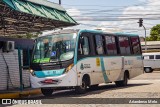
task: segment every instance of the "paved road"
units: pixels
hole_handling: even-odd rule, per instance
[[[48,107],[50,106],[63,107],[69,106],[67,107],[85,107],[83,106],[92,107],[99,107],[103,106],[103,107],[107,106],[111,106],[111,104],[106,105],[104,104],[94,104],[94,103],[99,100],[89,100],[88,102],[93,104],[88,105],[80,104],[76,105],[72,104],[61,104],[61,103],[61,102],[68,101],[68,102],[73,98],[81,98],[82,102],[85,102],[84,99],[86,100],[94,98],[101,98],[102,100],[106,100],[102,98],[106,98],[146,98],[160,98],[160,71],[155,71],[152,73],[145,73],[137,77],[130,80],[129,81],[129,85],[126,87],[121,87],[119,88],[114,85],[116,84],[109,84],[105,85],[103,84],[98,88],[94,90],[89,90],[86,94],[80,95],[75,94],[74,90],[59,91],[55,93],[50,97],[45,97],[43,95],[35,96],[31,96],[27,98],[41,99],[43,101],[41,102],[54,103],[60,103],[60,104],[56,105],[44,105]],[[117,99],[118,103],[121,100],[123,101],[121,102],[125,102],[127,99]],[[139,105],[136,104],[132,105],[129,105],[134,107]],[[125,106],[128,107],[127,104],[122,105],[121,103],[121,106]],[[150,105],[144,105],[142,106],[149,107],[150,107]],[[158,107],[160,105],[153,105],[152,103],[152,106],[156,106]],[[116,104],[118,105],[114,105],[115,107],[120,105]],[[13,105],[17,107],[20,105]],[[114,103],[115,99],[113,102]],[[26,106],[28,107],[27,104]],[[47,99],[49,98],[49,100]],[[85,99],[86,98],[88,99]]]

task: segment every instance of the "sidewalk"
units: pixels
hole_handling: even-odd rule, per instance
[[[28,89],[26,90],[21,91],[23,92],[17,91],[8,91],[0,93],[0,99],[7,98],[5,99],[10,98],[18,98],[27,97],[31,95],[36,95],[41,94],[41,90],[39,89]]]

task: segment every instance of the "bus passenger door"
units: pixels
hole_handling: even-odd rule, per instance
[[[123,69],[123,60],[124,58],[120,56],[116,56],[118,57],[108,57],[104,58],[105,67],[106,71],[106,76],[107,74],[108,80],[109,82],[113,82],[121,79],[121,73]]]
[[[93,62],[93,58],[90,57],[92,53],[91,47],[89,46],[91,46],[90,42],[90,38],[91,38],[89,35],[89,33],[82,33],[79,39],[78,44],[77,60],[77,64],[76,66],[78,75],[77,79],[78,77],[77,81],[78,85],[82,85],[81,84],[83,77],[83,75],[87,74],[91,79],[91,73],[93,70],[93,66],[94,66],[92,62]]]
[[[93,51],[93,55],[95,56],[94,59],[94,61],[90,63],[94,63],[93,70],[91,74],[92,78],[91,76],[92,80],[91,78],[92,82],[92,84],[98,84],[103,83],[107,81],[108,81],[105,71],[104,58],[105,53],[104,46],[104,39],[103,35],[99,34],[94,34],[96,35],[92,36],[92,42],[91,46],[93,47],[91,47]]]

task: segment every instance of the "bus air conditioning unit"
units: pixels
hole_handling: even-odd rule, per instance
[[[14,41],[7,41],[3,42],[3,52],[9,52],[14,51],[15,47],[15,45]]]

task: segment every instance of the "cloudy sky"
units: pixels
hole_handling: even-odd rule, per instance
[[[126,32],[139,34],[140,36],[144,36],[144,31],[143,27],[140,28],[137,22],[138,22],[139,18],[143,18],[144,26],[146,27],[147,31],[147,37],[150,33],[150,29],[155,25],[160,23],[160,0],[62,0],[62,6],[67,10],[68,14],[74,18],[81,25],[79,25],[73,28],[82,29],[102,29],[106,31]],[[53,2],[58,3],[58,0],[48,0]]]

